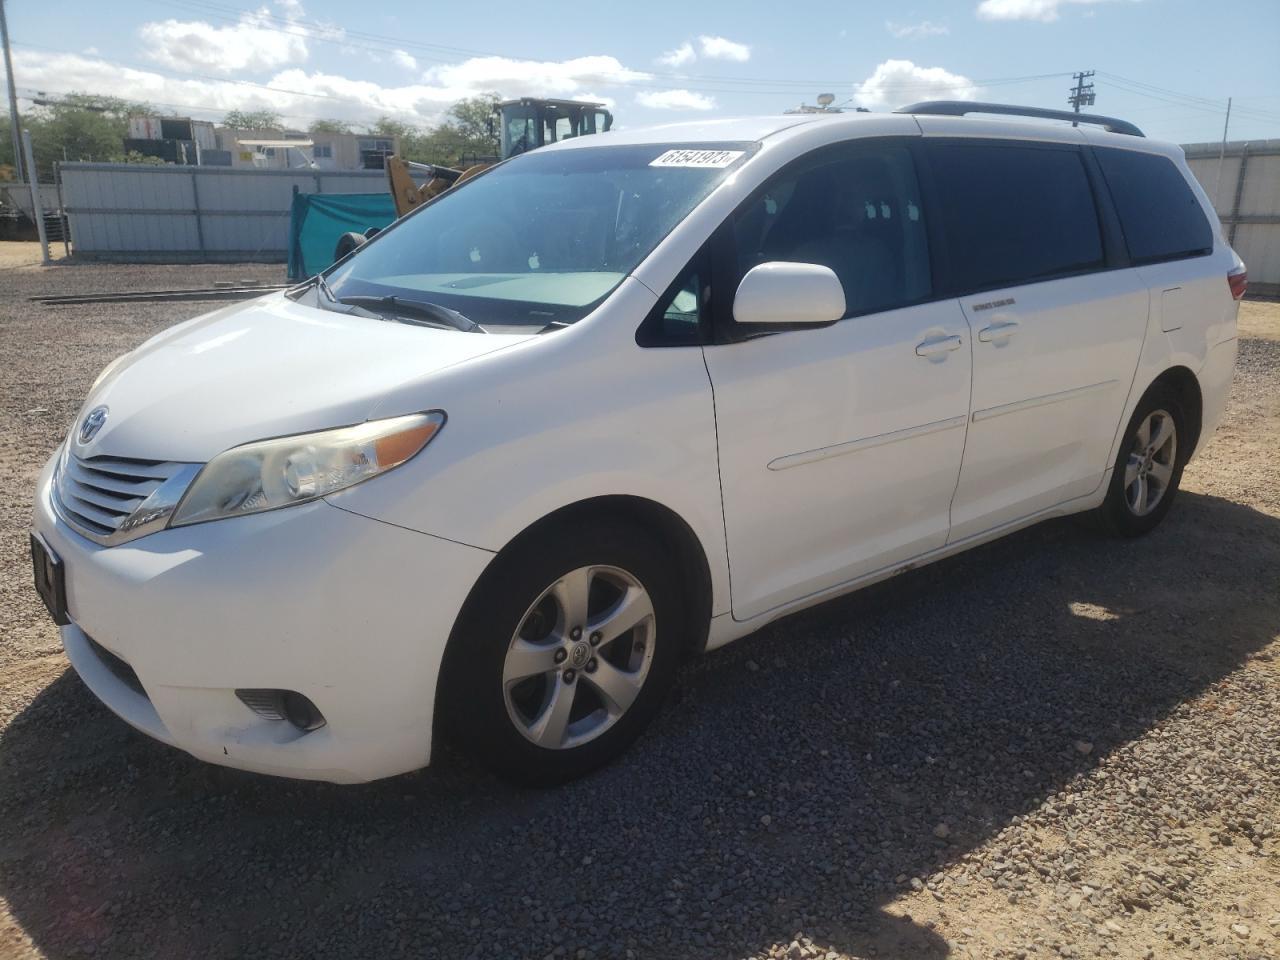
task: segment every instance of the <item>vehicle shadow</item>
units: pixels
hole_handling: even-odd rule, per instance
[[[952,947],[930,926],[886,910],[909,884],[964,856],[1242,663],[1280,631],[1280,520],[1226,500],[1183,493],[1165,525],[1141,541],[1107,540],[1072,521],[1052,522],[783,621],[685,668],[678,691],[653,728],[622,761],[586,780],[552,791],[513,790],[450,754],[433,770],[357,788],[288,782],[206,766],[136,734],[102,708],[69,671],[43,690],[0,740],[0,893],[25,932],[46,956],[280,956],[617,957],[725,957],[758,954],[803,932],[823,952],[901,958],[946,956]]]

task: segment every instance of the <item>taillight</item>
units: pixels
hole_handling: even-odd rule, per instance
[[[1247,278],[1247,272],[1244,268],[1228,273],[1227,278],[1232,297],[1236,300],[1241,300],[1244,296],[1248,287]]]

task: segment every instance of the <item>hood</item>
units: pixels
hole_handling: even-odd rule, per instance
[[[204,462],[225,449],[250,441],[353,424],[366,420],[384,395],[432,373],[524,341],[533,335],[472,334],[384,321],[305,306],[280,295],[229,307],[166,330],[123,358],[93,387],[71,433],[72,451],[79,457],[102,455],[157,460]],[[87,445],[79,443],[78,431],[88,413],[106,406],[106,419]],[[430,396],[422,397],[422,409],[431,407]],[[384,412],[388,416],[412,410]]]

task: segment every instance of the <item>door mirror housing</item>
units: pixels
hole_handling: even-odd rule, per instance
[[[733,307],[733,318],[738,324],[765,325],[779,329],[798,326],[815,326],[831,324],[843,317],[846,309],[845,293],[838,277],[829,267],[817,264],[775,261],[761,264],[747,272],[736,291]]]

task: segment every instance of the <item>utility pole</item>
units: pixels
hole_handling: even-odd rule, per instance
[[[30,130],[23,132],[23,143],[26,169],[32,174],[28,181],[32,202],[32,214],[42,252],[42,264],[48,266],[51,262],[49,252],[47,235],[38,179],[35,173],[36,167],[33,159]]]
[[[23,175],[24,167],[22,157],[22,143],[18,113],[14,71],[12,63],[7,25],[4,7],[4,0],[0,0],[0,44],[3,48],[3,55],[7,79],[9,107],[9,116],[13,146],[15,172],[19,181],[26,179]]]
[[[1076,84],[1067,100],[1073,107],[1074,112],[1078,115],[1081,111],[1081,106],[1092,106],[1096,99],[1093,84],[1084,82],[1094,76],[1095,71],[1076,72],[1073,76]],[[1073,121],[1073,126],[1079,125]]]
[[[1220,151],[1215,179],[1215,187],[1212,199],[1216,211],[1217,211],[1218,197],[1218,192],[1220,185],[1223,162],[1224,162],[1232,103],[1232,98],[1228,97],[1226,113]]]

